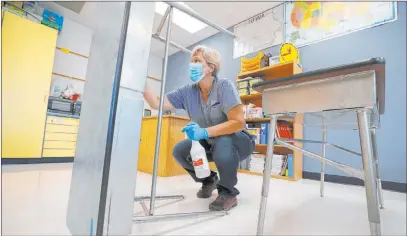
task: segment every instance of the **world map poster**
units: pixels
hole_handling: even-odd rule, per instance
[[[284,41],[292,43],[298,47],[354,32],[397,20],[397,2],[299,2],[287,2],[284,7]]]

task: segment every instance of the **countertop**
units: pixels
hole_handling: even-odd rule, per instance
[[[183,116],[179,116],[172,114],[170,115],[163,115],[163,118],[172,118],[186,120],[190,120],[190,118]],[[152,119],[156,119],[159,117],[157,116],[147,116],[142,118],[144,119],[142,120]]]
[[[50,112],[48,110],[47,115],[54,116],[62,117],[71,118],[79,119],[81,117],[77,115],[67,114],[62,113]]]

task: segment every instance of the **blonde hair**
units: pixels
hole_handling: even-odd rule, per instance
[[[216,49],[210,48],[206,46],[202,45],[199,45],[195,47],[192,52],[191,57],[192,58],[198,54],[198,53],[202,53],[203,58],[207,61],[207,63],[214,65],[215,69],[213,74],[216,75],[220,69],[220,64],[221,58],[220,54]]]

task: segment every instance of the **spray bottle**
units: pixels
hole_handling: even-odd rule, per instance
[[[204,147],[198,142],[200,141],[192,141],[192,145],[190,153],[191,155],[192,162],[197,178],[203,179],[209,176],[211,172]]]

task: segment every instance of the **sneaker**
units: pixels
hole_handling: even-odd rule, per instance
[[[212,181],[208,183],[209,182],[204,182],[202,185],[201,189],[197,192],[197,197],[200,198],[210,198],[212,194],[213,191],[217,188],[217,184],[219,180],[219,179],[216,174],[215,176],[212,177]]]
[[[227,211],[236,206],[237,206],[238,202],[236,197],[234,196],[229,196],[219,195],[216,200],[209,205],[209,209],[212,211],[223,211],[223,210]]]

